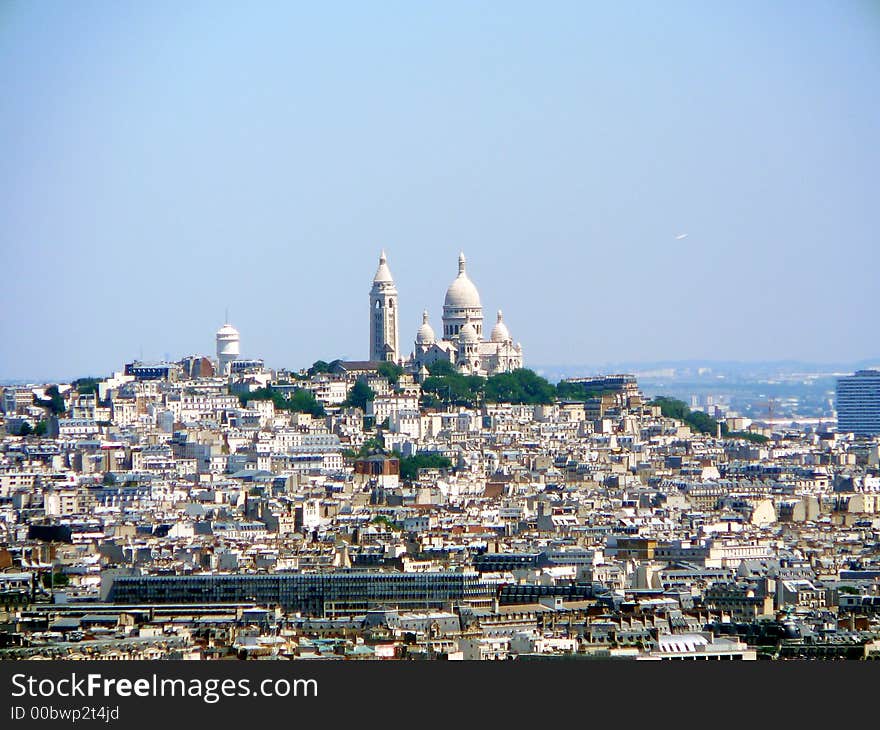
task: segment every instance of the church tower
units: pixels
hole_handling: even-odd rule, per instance
[[[370,293],[370,361],[389,361],[397,362],[400,358],[398,331],[398,294],[388,264],[384,250],[380,253],[379,266],[375,275]]]

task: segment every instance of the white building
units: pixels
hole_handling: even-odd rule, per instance
[[[465,256],[461,252],[458,263],[458,275],[446,292],[443,309],[443,338],[438,340],[429,322],[427,310],[423,314],[423,322],[417,333],[411,362],[419,369],[439,361],[446,361],[455,366],[461,373],[489,376],[523,367],[522,345],[514,342],[499,310],[496,323],[488,340],[483,338],[483,310],[478,290],[467,274]]]
[[[225,323],[216,333],[216,348],[220,374],[226,376],[230,375],[231,367],[231,363],[239,357],[240,353],[240,336],[238,331],[229,323]]]
[[[399,362],[400,356],[398,326],[398,294],[383,250],[380,255],[378,268],[374,277],[370,295],[370,360]]]

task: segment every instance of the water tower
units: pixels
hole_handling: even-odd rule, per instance
[[[219,373],[222,375],[229,375],[232,362],[237,359],[240,353],[240,337],[239,333],[232,325],[227,322],[216,332],[216,345],[217,357],[219,364]]]

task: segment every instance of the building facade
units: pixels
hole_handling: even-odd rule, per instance
[[[836,391],[837,405],[838,431],[863,435],[880,435],[880,370],[860,370],[852,376],[838,378]]]
[[[107,599],[115,603],[184,604],[223,603],[252,601],[265,605],[278,605],[289,611],[299,611],[310,615],[331,616],[389,606],[410,609],[435,609],[464,604],[476,607],[485,607],[491,605],[495,589],[494,585],[484,581],[477,572],[429,572],[417,573],[341,571],[332,573],[215,574],[184,576],[120,576],[108,581]]]

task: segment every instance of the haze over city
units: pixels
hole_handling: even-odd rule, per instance
[[[304,367],[319,358],[367,358],[367,296],[379,251],[384,248],[400,294],[400,339],[409,347],[427,306],[434,322],[461,249],[488,313],[502,307],[511,330],[525,346],[526,364],[688,359],[852,361],[875,358],[877,193],[880,48],[880,15],[873,3],[613,4],[383,4],[357,5],[111,3],[41,4],[8,1],[0,11],[0,205],[4,285],[0,291],[0,380],[107,374],[127,361],[209,353],[226,309],[242,337],[242,353],[279,367]]]

